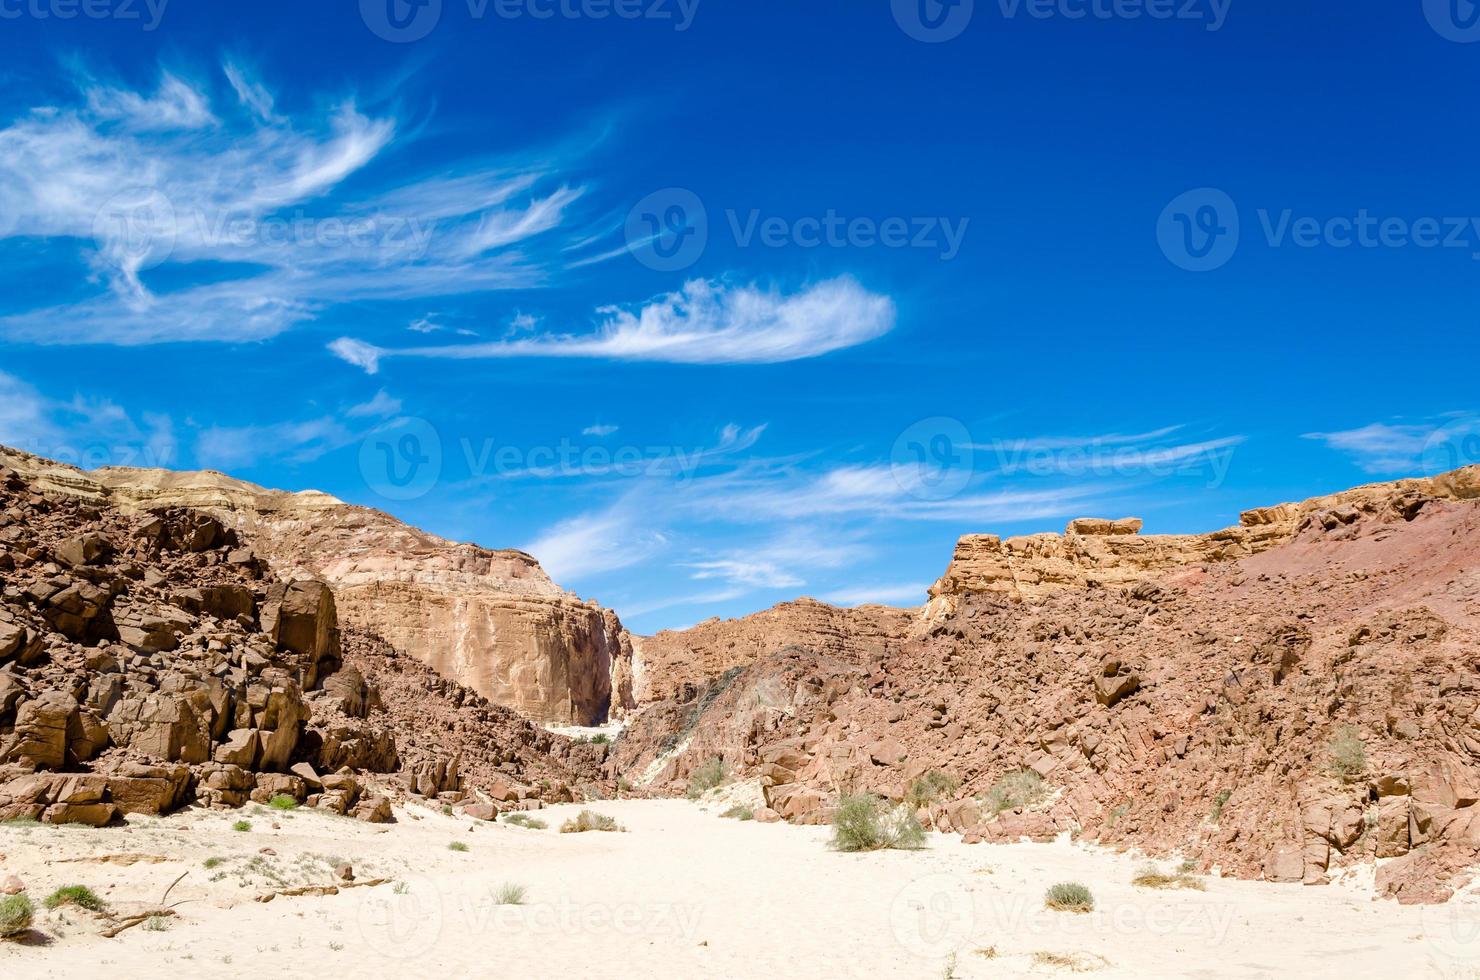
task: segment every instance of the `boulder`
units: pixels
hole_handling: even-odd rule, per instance
[[[210,743],[187,697],[164,694],[151,694],[146,696],[125,698],[119,701],[107,718],[115,742],[154,759],[169,762],[202,763],[210,757]]]
[[[66,761],[68,726],[78,709],[77,703],[67,692],[52,690],[21,704],[17,711],[14,733],[3,745],[0,755],[0,761],[15,761],[42,769],[56,770],[64,768]]]
[[[100,564],[106,561],[114,552],[114,547],[105,535],[95,532],[88,532],[69,537],[54,548],[57,559],[65,564],[75,567]]]

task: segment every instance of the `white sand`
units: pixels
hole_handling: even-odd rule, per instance
[[[1373,899],[1369,883],[1311,888],[1208,879],[1206,891],[1146,891],[1129,885],[1139,860],[1073,844],[963,845],[958,838],[931,835],[927,851],[844,855],[826,849],[827,829],[730,821],[685,801],[626,801],[592,806],[619,819],[630,832],[559,835],[555,828],[580,807],[559,807],[536,814],[551,824],[544,832],[459,820],[418,805],[397,812],[400,823],[386,829],[304,810],[280,815],[255,807],[241,813],[193,812],[161,820],[132,818],[126,830],[0,827],[0,878],[16,873],[38,901],[60,884],[88,884],[121,913],[149,906],[185,870],[170,900],[187,899],[165,931],[131,930],[112,940],[99,937],[104,920],[77,910],[41,913],[35,925],[48,943],[0,943],[0,977],[321,976],[328,977],[931,977],[963,977],[1068,975],[1067,969],[1033,961],[1037,952],[1103,957],[1096,977],[1480,977],[1480,918],[1470,901],[1428,910]],[[360,879],[384,874],[405,883],[257,904],[251,897],[272,887],[265,870],[294,884],[333,882],[329,858],[349,859]],[[1095,913],[1079,916],[1042,909],[1043,889],[1063,879],[1086,882],[1099,902]],[[60,859],[124,853],[167,857],[166,861],[125,865]],[[490,893],[507,881],[527,888],[525,906],[497,906]],[[209,872],[201,864],[210,855],[230,858]],[[249,833],[229,829],[242,816],[253,822]],[[466,854],[447,849],[454,839],[469,845]]]

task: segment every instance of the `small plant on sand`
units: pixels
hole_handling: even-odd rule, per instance
[[[607,745],[611,743],[610,737],[604,733],[598,733],[591,738],[590,740],[592,744]]]
[[[1075,973],[1080,973],[1096,971],[1110,965],[1108,960],[1096,954],[1075,952],[1065,953],[1046,951],[1039,951],[1032,954],[1032,961],[1035,966],[1042,966]]]
[[[1140,868],[1131,883],[1138,887],[1166,890],[1175,889],[1204,890],[1205,886],[1202,880],[1191,874],[1191,869],[1185,863],[1174,873],[1165,873],[1154,865],[1148,864]]]
[[[410,888],[408,883],[404,881],[398,881],[393,884],[392,892],[397,895],[404,895],[409,894]]]
[[[914,810],[918,810],[954,793],[960,788],[960,781],[953,776],[940,770],[933,770],[924,774],[910,785],[905,797],[905,802]]]
[[[268,806],[273,809],[283,811],[296,809],[299,805],[297,800],[292,796],[285,794],[277,794],[270,799]]]
[[[167,917],[160,915],[153,915],[144,922],[143,928],[147,931],[154,932],[161,932],[166,931],[170,928],[170,923]]]
[[[957,954],[953,952],[948,955],[942,971],[942,976],[943,980],[955,980],[958,961]]]
[[[889,808],[885,802],[870,794],[853,794],[841,798],[834,815],[831,845],[836,850],[847,852],[871,851],[885,849],[915,850],[924,847],[925,833],[914,813],[906,806]]]
[[[994,817],[1005,811],[1033,805],[1043,800],[1048,795],[1048,789],[1041,775],[1030,769],[1005,774],[996,781],[984,798],[984,805]]]
[[[600,814],[584,808],[576,817],[568,820],[561,826],[560,833],[605,832],[617,832],[623,829],[614,818]]]
[[[737,804],[730,807],[719,815],[723,818],[745,821],[754,820],[754,813],[751,807],[741,804]]]
[[[238,820],[232,824],[231,830],[238,832],[249,832],[253,825],[247,820]]]
[[[547,823],[541,819],[533,817],[526,813],[516,812],[505,817],[505,823],[512,825],[529,829],[540,830],[546,829]]]
[[[617,789],[621,792],[630,792],[634,789],[632,784],[626,777],[618,777],[616,781]]]
[[[203,862],[203,867],[208,870],[214,869],[224,863],[227,859],[217,856],[207,858]]]
[[[1063,882],[1050,887],[1045,894],[1045,907],[1052,910],[1079,913],[1088,913],[1094,909],[1095,903],[1091,892],[1085,885],[1075,882]]]
[[[459,841],[453,841],[448,844],[448,849],[455,852],[465,853],[469,851],[469,847],[466,843]]]
[[[15,817],[0,821],[0,826],[24,828],[40,826],[40,821],[33,817]]]
[[[521,885],[513,883],[503,883],[494,894],[495,903],[499,905],[523,905],[526,897],[526,889]]]
[[[93,911],[100,911],[105,907],[103,902],[88,886],[78,885],[60,887],[45,899],[44,904],[49,909],[54,909],[65,906],[74,906]]]
[[[1328,745],[1331,768],[1335,775],[1344,782],[1353,782],[1366,771],[1367,761],[1365,744],[1356,728],[1352,726],[1343,726],[1336,730]]]
[[[25,894],[22,893],[0,898],[0,939],[11,938],[22,934],[28,930],[32,923],[35,910],[34,902]]]
[[[698,799],[710,790],[716,788],[725,780],[725,770],[721,758],[715,757],[705,763],[692,773],[686,796],[690,799]]]
[[[454,815],[454,808],[449,804],[444,804],[441,808],[442,815],[450,817]]]

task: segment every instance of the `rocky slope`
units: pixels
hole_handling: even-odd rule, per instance
[[[594,725],[631,707],[631,641],[614,613],[559,589],[528,554],[511,550],[495,551],[448,541],[408,526],[379,511],[346,504],[324,493],[270,490],[211,471],[186,472],[110,467],[88,472],[0,447],[0,460],[40,490],[136,513],[167,508],[189,508],[210,514],[252,539],[252,548],[280,577],[320,578],[333,588],[339,615],[346,623],[372,632],[451,679],[534,720]]]
[[[456,802],[481,789],[492,809],[533,798],[569,799],[569,783],[595,779],[602,749],[555,738],[354,629],[341,635],[333,592],[316,579],[275,579],[246,537],[205,513],[175,507],[132,513],[52,492],[0,465],[0,818],[105,825],[122,813],[165,813],[189,802],[228,807],[285,794],[305,803],[373,821],[390,819],[389,793],[409,792]]]
[[[1402,901],[1442,900],[1470,877],[1480,854],[1480,545],[1480,467],[1434,479],[1402,481],[1247,514],[1238,530],[1191,538],[1137,540],[1129,523],[1077,524],[1069,533],[984,549],[965,541],[908,641],[865,662],[797,645],[730,670],[692,695],[652,705],[615,746],[608,770],[661,792],[679,791],[699,765],[719,757],[735,777],[760,780],[771,810],[789,820],[820,821],[842,791],[871,790],[898,800],[921,774],[938,769],[960,783],[922,811],[935,825],[979,839],[1045,838],[1062,832],[1164,854],[1179,850],[1203,866],[1239,876],[1320,883],[1337,867],[1380,858],[1379,886]],[[1039,787],[1014,799],[1010,787]]]
[[[786,647],[797,645],[859,664],[896,648],[905,639],[916,611],[868,604],[857,608],[839,608],[804,597],[736,620],[713,618],[684,631],[662,631],[650,637],[633,637],[636,669],[635,700],[640,705],[683,697],[731,668],[748,665]]]

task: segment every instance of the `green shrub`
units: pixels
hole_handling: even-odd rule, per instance
[[[929,805],[937,800],[955,793],[960,788],[960,781],[953,776],[940,770],[931,770],[913,782],[906,793],[905,802],[913,809],[917,810]]]
[[[1366,771],[1367,761],[1365,744],[1356,728],[1352,726],[1344,726],[1337,729],[1327,747],[1333,772],[1344,782],[1353,782]]]
[[[623,830],[614,818],[583,809],[576,817],[566,821],[560,828],[560,833],[576,833],[596,831],[603,832],[615,832]]]
[[[997,780],[988,792],[983,803],[993,816],[1008,810],[1030,806],[1042,801],[1048,794],[1048,789],[1041,775],[1030,769],[1007,773]]]
[[[243,819],[233,823],[231,829],[237,832],[249,832],[253,825],[248,821]]]
[[[90,888],[80,885],[60,887],[46,898],[44,904],[49,909],[55,909],[64,906],[70,905],[93,911],[101,911],[104,907],[104,903]]]
[[[448,844],[448,849],[455,852],[465,853],[469,851],[469,847],[466,843],[459,841],[453,841]]]
[[[156,932],[168,931],[170,924],[169,919],[165,916],[159,915],[154,915],[145,921],[143,928],[147,931]]]
[[[1065,882],[1053,885],[1045,894],[1045,906],[1051,910],[1079,913],[1086,913],[1093,910],[1095,903],[1091,892],[1085,885],[1075,882]]]
[[[273,809],[286,811],[296,809],[299,805],[297,800],[291,796],[286,794],[277,794],[270,799],[268,806]]]
[[[225,858],[213,856],[204,860],[203,864],[204,868],[208,870],[213,869],[225,862]]]
[[[611,740],[609,736],[604,733],[599,733],[592,737],[590,741],[593,744],[605,745],[610,744]]]
[[[924,830],[908,806],[889,808],[877,797],[867,794],[851,794],[840,799],[833,820],[833,834],[831,845],[836,850],[847,852],[873,851],[883,849],[915,850],[924,846]]]
[[[1210,821],[1217,822],[1220,818],[1226,804],[1231,797],[1232,793],[1232,789],[1223,789],[1215,798],[1214,804],[1209,816]]]
[[[496,904],[503,905],[521,905],[525,903],[526,889],[521,885],[513,883],[505,883],[499,887],[494,896]]]
[[[519,812],[506,815],[504,822],[511,825],[531,829],[541,830],[546,829],[548,823],[538,818],[532,817],[526,813]]]
[[[751,807],[739,804],[735,804],[719,815],[723,818],[735,819],[743,821],[754,820],[754,813]]]
[[[10,938],[20,935],[28,930],[32,923],[35,911],[34,903],[25,893],[0,898],[0,938]]]
[[[692,774],[688,788],[687,795],[689,799],[698,799],[710,790],[716,788],[725,780],[725,770],[722,760],[717,757],[711,759],[702,765]]]

